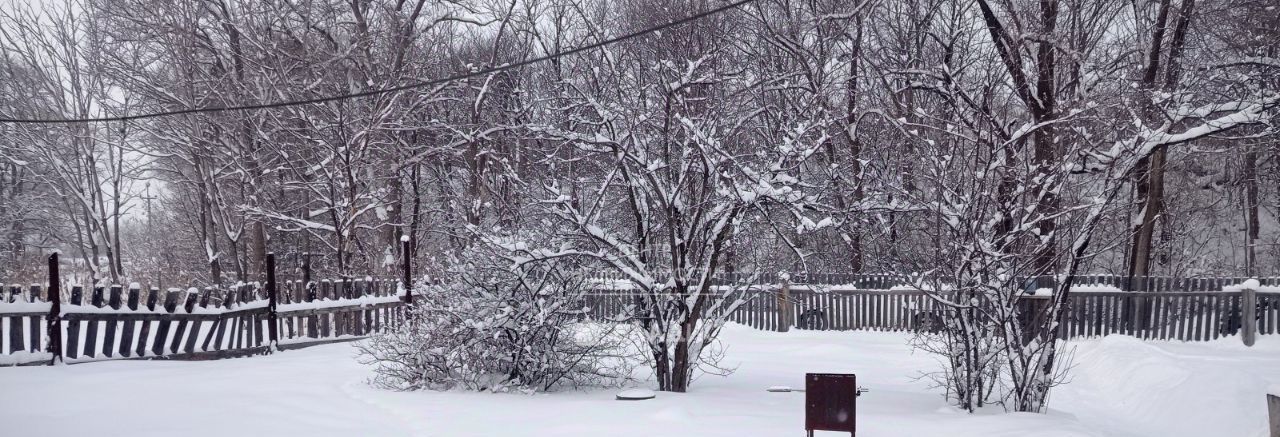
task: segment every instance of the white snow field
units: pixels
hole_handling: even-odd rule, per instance
[[[948,406],[929,382],[918,378],[919,372],[934,369],[932,356],[910,351],[903,333],[853,332],[763,332],[734,325],[725,328],[726,364],[738,366],[730,377],[702,376],[688,394],[659,393],[652,401],[615,401],[618,390],[594,390],[532,395],[453,392],[388,392],[366,386],[369,371],[355,361],[351,344],[334,344],[258,357],[201,362],[121,361],[61,366],[0,369],[0,436],[16,436],[799,436],[803,435],[803,392],[769,393],[767,387],[782,385],[802,388],[804,372],[853,372],[870,391],[858,401],[858,436],[1201,436],[1246,437],[1265,436],[1265,392],[1280,379],[1280,337],[1263,337],[1254,348],[1243,347],[1235,337],[1207,343],[1144,342],[1119,336],[1076,342],[1074,380],[1054,390],[1049,414],[1008,414],[995,409],[969,415]]]

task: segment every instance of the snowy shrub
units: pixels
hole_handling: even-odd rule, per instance
[[[473,250],[470,261],[451,272],[452,279],[438,284],[415,284],[415,306],[409,322],[358,345],[363,363],[374,365],[374,385],[397,390],[444,390],[457,388],[488,391],[543,391],[566,387],[620,385],[630,377],[635,361],[625,346],[625,326],[583,323],[582,294],[588,291],[582,277],[551,264],[528,264],[513,268],[500,257]]]
[[[1000,344],[992,326],[973,308],[956,308],[944,306],[937,324],[930,330],[919,330],[910,343],[914,348],[938,356],[942,366],[940,370],[923,375],[945,391],[945,397],[959,407],[971,411],[989,404],[998,382],[1002,358]]]

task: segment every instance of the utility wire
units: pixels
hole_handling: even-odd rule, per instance
[[[412,83],[395,87],[300,100],[236,106],[228,106],[193,108],[142,114],[107,117],[72,119],[21,119],[0,117],[0,123],[33,124],[54,124],[96,122],[128,121],[187,114],[266,109],[320,103],[378,95],[437,85],[454,81],[476,77],[547,61],[574,54],[584,52],[658,32],[714,15],[757,1],[758,0],[739,0],[720,7],[700,12],[668,23],[586,45],[521,61],[482,69],[448,77]]]

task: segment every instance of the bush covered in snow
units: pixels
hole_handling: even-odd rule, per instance
[[[445,283],[415,284],[415,305],[409,322],[358,345],[363,363],[374,365],[374,385],[395,390],[436,389],[465,389],[489,391],[544,391],[558,388],[599,385],[616,386],[628,380],[636,362],[626,346],[624,326],[581,323],[585,311],[581,296],[588,290],[582,276],[550,264],[527,264],[514,268],[500,256],[475,250],[467,263],[458,266]]]

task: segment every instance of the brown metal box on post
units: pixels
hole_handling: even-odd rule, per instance
[[[855,374],[832,374],[810,373],[806,375],[806,418],[805,427],[808,435],[812,437],[815,430],[849,432],[853,437],[856,427],[856,398],[864,391],[858,388]]]

